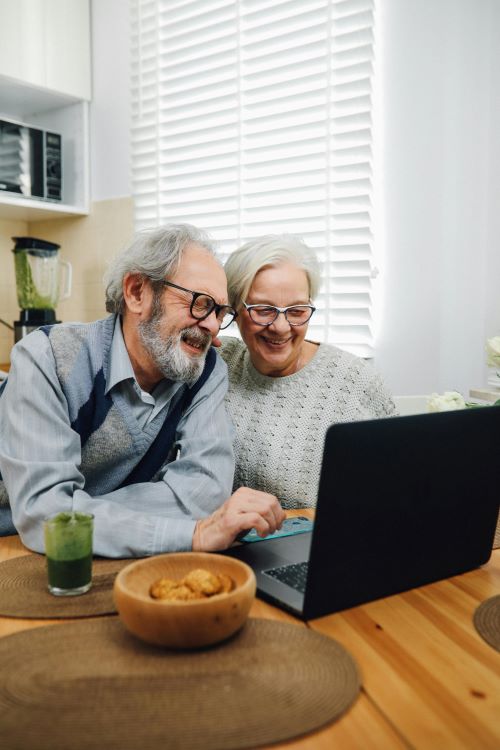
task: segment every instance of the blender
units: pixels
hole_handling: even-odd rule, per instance
[[[21,309],[19,321],[15,321],[14,326],[15,343],[23,337],[41,326],[61,322],[56,320],[55,309],[58,301],[69,297],[71,292],[72,272],[71,264],[57,257],[60,245],[32,237],[12,237],[16,245],[13,249],[15,265],[16,286],[18,303]]]

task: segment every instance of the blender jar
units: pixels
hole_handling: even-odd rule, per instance
[[[13,238],[16,243],[14,250],[17,298],[20,309],[55,309],[59,298],[59,287],[61,268],[66,268],[66,288],[62,298],[69,296],[70,292],[68,288],[71,282],[71,274],[68,268],[69,264],[58,258],[59,245],[34,238]]]
[[[57,322],[55,318],[55,308],[59,300],[69,297],[71,292],[72,270],[71,266],[68,262],[60,260],[58,256],[59,245],[51,242],[30,237],[12,237],[16,244],[13,249],[15,265],[16,287],[18,303],[21,309],[20,321],[15,323],[15,341],[41,325]],[[60,294],[61,286],[65,290]],[[63,284],[60,283],[63,275]]]

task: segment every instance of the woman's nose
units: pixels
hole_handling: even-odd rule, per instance
[[[280,312],[279,313],[276,318],[273,322],[268,328],[278,331],[288,331],[290,328],[290,324],[286,318],[284,313]]]

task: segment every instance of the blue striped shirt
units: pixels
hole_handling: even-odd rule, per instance
[[[80,469],[82,457],[80,436],[72,429],[66,400],[59,381],[54,355],[48,337],[38,330],[14,346],[8,383],[0,400],[0,470],[8,492],[15,524],[24,543],[33,550],[43,552],[43,518],[53,513],[73,509],[95,515],[94,554],[111,557],[144,556],[164,552],[190,549],[196,520],[211,514],[231,494],[234,469],[233,429],[223,403],[227,387],[227,372],[225,364],[218,355],[213,373],[197,394],[179,423],[175,438],[178,454],[177,459],[163,467],[159,480],[128,485],[108,492],[90,494]],[[114,329],[110,352],[109,376],[106,387],[113,397],[121,396],[120,406],[136,416],[138,433],[149,424],[160,411],[168,409],[181,385],[164,380],[152,394],[145,395],[136,382],[119,324]]]

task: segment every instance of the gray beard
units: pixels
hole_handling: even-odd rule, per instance
[[[206,356],[211,340],[209,335],[201,331],[195,326],[183,329],[164,338],[160,333],[161,323],[164,313],[161,303],[157,305],[155,299],[151,316],[148,321],[141,321],[138,325],[139,336],[144,347],[164,377],[176,382],[184,382],[190,386],[195,383],[203,372]],[[206,347],[202,355],[190,357],[182,348],[181,341],[184,335]]]

